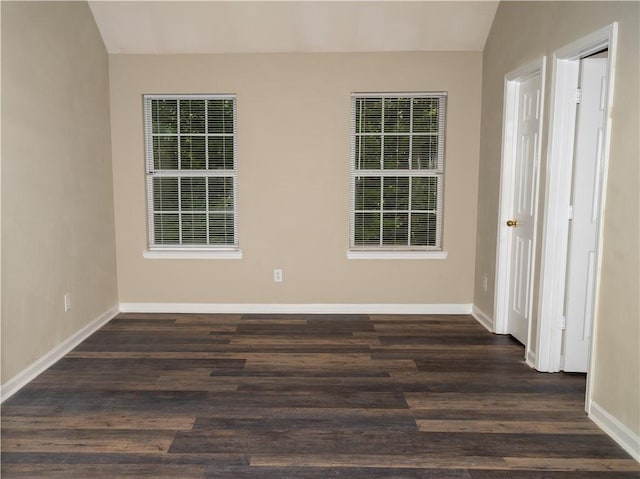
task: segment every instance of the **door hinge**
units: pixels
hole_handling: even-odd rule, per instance
[[[575,97],[576,104],[581,104],[582,92],[581,88],[577,88],[576,90]]]
[[[568,208],[568,219],[573,221],[574,213],[573,205],[569,205]]]
[[[560,319],[560,328],[562,331],[566,330],[566,317],[564,316],[563,315]]]

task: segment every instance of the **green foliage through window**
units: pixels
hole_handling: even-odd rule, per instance
[[[236,206],[235,100],[233,96],[206,96],[196,95],[176,96],[145,96],[145,125],[147,148],[147,164],[150,247],[237,247],[236,222]]]
[[[446,94],[419,94],[373,95],[352,95],[352,192],[351,247],[359,247],[441,249],[443,175],[444,165],[444,127]]]

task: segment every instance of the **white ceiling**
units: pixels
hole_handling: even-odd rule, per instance
[[[499,1],[324,1],[88,1],[109,54],[243,53],[289,52],[437,51],[482,51],[498,5]]]

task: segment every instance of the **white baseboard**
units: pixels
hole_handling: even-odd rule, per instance
[[[471,304],[226,304],[204,303],[120,303],[120,312],[176,313],[227,313],[244,314],[259,313],[284,314],[288,313],[295,314],[471,314]]]
[[[526,357],[525,361],[528,366],[534,369],[535,369],[536,361],[536,356],[535,352],[528,350],[526,354]]]
[[[473,304],[471,313],[474,318],[484,327],[490,332],[494,332],[493,325],[493,319],[491,318],[485,313]]]
[[[632,431],[606,410],[595,401],[591,401],[589,413],[589,418],[599,427],[613,439],[638,462],[640,462],[640,436]]]
[[[114,306],[105,312],[41,357],[29,366],[0,386],[0,403],[6,400],[60,359],[97,330],[118,314],[119,310],[117,306]]]

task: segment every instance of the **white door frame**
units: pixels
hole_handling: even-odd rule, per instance
[[[497,257],[495,293],[494,331],[499,334],[508,334],[509,290],[512,244],[510,240],[510,232],[504,226],[506,221],[510,218],[513,208],[513,197],[515,186],[515,164],[517,153],[517,138],[516,133],[519,87],[521,82],[539,73],[541,79],[541,106],[538,141],[534,172],[534,205],[535,211],[534,234],[532,246],[532,254],[535,259],[537,228],[537,209],[539,194],[539,176],[542,130],[542,120],[544,113],[546,58],[544,56],[505,75],[501,171],[496,259]],[[525,357],[530,366],[534,366],[531,354],[531,321],[529,321]],[[532,266],[530,286],[528,293],[529,298],[529,310],[526,315],[531,316],[535,267],[535,260]]]
[[[610,148],[611,116],[615,78],[616,49],[618,24],[615,22],[556,51],[553,57],[553,75],[550,128],[546,174],[546,188],[543,248],[542,252],[536,369],[546,372],[558,372],[561,366],[562,322],[564,311],[569,227],[568,222],[568,210],[570,203],[576,115],[576,105],[575,94],[578,77],[579,59],[608,48],[607,92],[606,97],[602,183],[596,266],[594,318],[592,324],[591,349],[596,340],[602,249],[602,241],[608,165]],[[592,376],[595,358],[591,354],[587,380],[586,407],[590,408]]]

